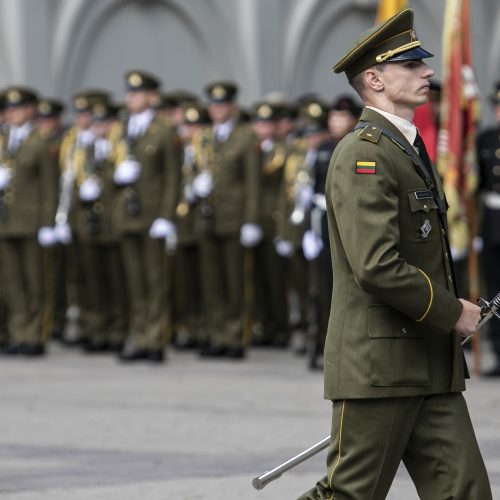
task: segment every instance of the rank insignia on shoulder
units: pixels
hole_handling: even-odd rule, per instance
[[[356,164],[356,174],[376,174],[376,162],[374,161],[357,161]]]
[[[382,132],[379,128],[373,125],[368,125],[362,129],[359,133],[358,136],[362,139],[369,141],[373,143],[377,143],[378,142]]]

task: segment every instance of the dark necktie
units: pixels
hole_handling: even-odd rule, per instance
[[[433,181],[435,185],[435,181],[432,168],[432,164],[428,154],[424,143],[418,131],[415,140],[414,145],[417,149],[419,155],[426,169],[429,176]]]

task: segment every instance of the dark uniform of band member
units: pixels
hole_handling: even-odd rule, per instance
[[[255,105],[252,116],[252,125],[259,142],[260,154],[260,183],[259,224],[263,231],[263,238],[254,250],[254,268],[255,288],[254,292],[255,322],[253,329],[253,344],[268,345],[279,347],[287,346],[289,337],[288,318],[288,310],[285,279],[286,265],[285,258],[277,254],[274,244],[277,234],[277,224],[279,217],[279,195],[283,181],[283,176],[286,157],[286,149],[285,144],[276,140],[277,123],[281,116],[281,108],[266,101]]]
[[[412,122],[415,107],[427,101],[429,79],[434,72],[421,60],[432,55],[423,49],[413,29],[413,12],[408,9],[363,34],[357,43],[335,66],[335,71],[345,73],[365,104],[359,128],[346,136],[335,149],[327,178],[326,194],[334,279],[332,306],[325,350],[325,398],[333,400],[332,435],[327,461],[329,474],[316,487],[302,498],[368,499],[381,500],[386,498],[399,464],[403,461],[422,499],[452,498],[472,500],[492,499],[486,471],[462,393],[467,372],[460,337],[474,334],[480,319],[480,307],[455,296],[445,218],[446,206],[441,183]]]
[[[35,129],[37,94],[30,89],[23,87],[11,87],[6,90],[7,119],[9,130],[5,143],[5,149],[1,166],[0,227],[0,247],[4,290],[7,304],[9,345],[6,351],[11,354],[40,355],[44,353],[45,345],[43,326],[43,313],[46,299],[44,287],[44,266],[45,250],[56,243],[52,227],[57,199],[57,159],[51,155],[49,142]]]
[[[481,133],[477,140],[477,149],[480,179],[479,189],[482,194],[483,205],[481,234],[484,244],[481,256],[488,297],[494,297],[500,289],[500,82],[497,82],[491,101],[495,105],[496,125]],[[489,328],[489,337],[495,357],[495,365],[483,375],[500,377],[500,326],[498,321],[491,321]]]
[[[214,82],[204,88],[209,99],[209,111],[213,124],[211,136],[206,147],[212,159],[194,181],[195,192],[200,199],[197,223],[201,236],[201,278],[207,340],[200,353],[204,356],[242,358],[249,339],[244,337],[245,301],[244,275],[252,276],[245,267],[251,257],[248,250],[256,245],[262,236],[262,229],[258,226],[259,178],[258,149],[256,139],[249,126],[238,121],[236,102],[237,86],[231,82]]]
[[[307,214],[307,229],[303,238],[303,251],[306,258],[310,261],[309,270],[309,292],[311,309],[309,325],[310,340],[309,351],[309,364],[311,368],[320,368],[322,364],[319,359],[323,352],[331,301],[331,296],[333,283],[326,211],[325,187],[327,174],[330,160],[335,144],[328,130],[328,121],[329,109],[322,101],[314,100],[302,107],[299,112],[302,122],[302,133],[307,147],[306,158],[310,169],[311,183],[311,194]]]
[[[199,238],[195,229],[196,215],[198,199],[194,191],[193,184],[194,179],[201,169],[204,161],[204,142],[211,134],[211,121],[206,107],[198,103],[193,102],[182,105],[182,120],[179,127],[179,134],[184,146],[183,162],[181,170],[181,189],[176,212],[176,221],[178,236],[178,246],[176,255],[175,276],[175,344],[177,348],[184,349],[197,347],[204,337],[201,292]]]
[[[130,71],[125,75],[127,90],[126,101],[129,114],[113,179],[120,189],[115,201],[113,219],[119,235],[124,266],[129,310],[129,332],[121,358],[124,362],[143,359],[158,362],[163,361],[165,341],[171,330],[171,298],[167,295],[171,276],[167,276],[167,263],[164,250],[174,251],[177,239],[174,219],[178,198],[181,147],[174,128],[165,124],[164,120],[156,117],[152,107],[160,83],[156,77],[142,71]]]

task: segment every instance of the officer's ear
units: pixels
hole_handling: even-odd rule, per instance
[[[380,76],[380,70],[376,67],[371,67],[364,71],[362,75],[365,83],[365,87],[372,90],[376,92],[380,92],[384,90],[384,84]]]

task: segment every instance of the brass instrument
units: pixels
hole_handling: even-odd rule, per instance
[[[209,173],[213,176],[215,173],[216,164],[215,159],[215,153],[213,143],[213,134],[210,127],[205,127],[193,137],[193,144],[195,148],[195,162],[199,167],[200,173],[204,171]],[[203,225],[204,231],[208,233],[212,232],[214,223],[213,219],[214,215],[214,209],[207,196],[200,201],[201,206],[200,208],[203,221]]]
[[[306,212],[308,208],[303,202],[301,194],[303,190],[312,187],[314,182],[312,169],[313,165],[310,154],[306,154],[302,165],[297,173],[295,180],[293,189],[294,203],[294,208],[290,217],[290,222],[294,225],[299,225],[303,223],[305,219]]]

